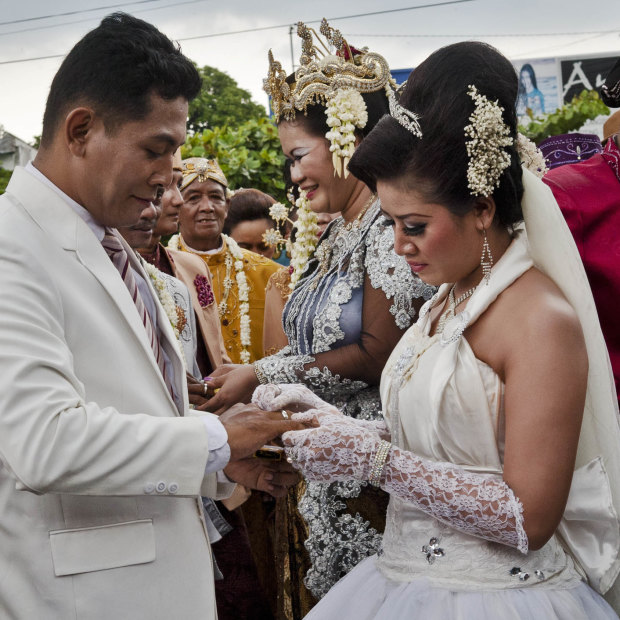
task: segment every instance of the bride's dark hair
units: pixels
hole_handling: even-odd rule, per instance
[[[487,44],[476,42],[465,42],[444,47],[436,51],[415,69],[408,79],[400,98],[400,104],[419,115],[423,139],[417,138],[390,116],[384,116],[356,150],[349,164],[349,170],[376,192],[377,181],[396,181],[421,194],[427,201],[443,205],[457,215],[462,215],[471,209],[475,200],[468,187],[467,170],[469,161],[466,149],[464,130],[474,109],[474,102],[467,92],[469,85],[474,85],[481,94],[504,108],[503,119],[509,129],[515,145],[506,148],[510,156],[510,165],[505,169],[493,194],[496,205],[496,218],[501,224],[509,226],[522,220],[521,201],[523,190],[521,166],[516,146],[517,120],[515,105],[518,89],[518,78],[512,65],[501,53]]]

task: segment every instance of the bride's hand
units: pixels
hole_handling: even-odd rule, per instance
[[[351,480],[363,481],[368,480],[376,452],[381,442],[381,436],[369,425],[340,414],[336,415],[312,410],[307,412],[293,415],[293,419],[301,421],[319,420],[321,426],[317,428],[285,433],[282,437],[287,456],[295,468],[299,468],[307,480],[319,482],[329,482]]]
[[[303,384],[266,384],[257,387],[252,397],[252,402],[261,408],[267,410],[272,410],[289,409],[300,412],[310,409],[314,409],[336,414],[340,414],[339,410],[320,398]]]

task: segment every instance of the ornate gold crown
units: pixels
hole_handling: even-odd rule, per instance
[[[358,50],[350,46],[339,31],[329,26],[328,22],[323,18],[319,32],[326,38],[327,46],[317,33],[302,22],[298,22],[297,33],[302,40],[302,52],[299,65],[292,85],[286,82],[287,76],[282,67],[281,63],[275,60],[270,49],[269,54],[269,75],[264,81],[264,89],[271,98],[271,105],[276,121],[294,119],[296,111],[305,111],[308,105],[319,103],[325,105],[338,89],[353,89],[361,93],[368,93],[385,89],[387,95],[395,86],[387,62],[381,55],[364,49]],[[336,50],[332,53],[328,45]]]

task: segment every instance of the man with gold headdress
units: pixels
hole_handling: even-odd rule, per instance
[[[213,277],[215,297],[219,307],[223,338],[228,356],[236,363],[250,363],[262,357],[263,322],[265,291],[270,276],[280,268],[278,264],[257,254],[239,247],[234,240],[222,233],[224,223],[228,211],[227,180],[216,160],[202,158],[190,158],[182,161],[182,177],[181,190],[184,202],[180,215],[180,234],[173,237],[168,244],[168,248],[192,253],[201,257],[209,268]]]
[[[185,252],[177,251],[164,247],[161,241],[162,236],[177,233],[180,213],[183,201],[180,191],[182,180],[182,162],[179,148],[175,153],[173,161],[173,181],[164,191],[161,201],[162,208],[149,241],[137,250],[145,260],[161,271],[182,281],[189,289],[199,331],[196,356],[202,376],[206,376],[223,363],[230,363],[222,338],[218,309],[213,292],[212,276],[206,264],[198,257]],[[190,386],[190,392],[200,389]]]

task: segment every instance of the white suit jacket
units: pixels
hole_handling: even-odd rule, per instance
[[[85,222],[55,192],[18,167],[0,201],[0,618],[60,620],[81,619],[207,619],[216,617],[210,548],[197,496],[219,497],[233,490],[217,484],[215,475],[203,476],[208,454],[208,436],[200,418],[180,415],[164,383],[134,304],[116,268]],[[161,306],[157,303],[162,344],[173,365],[182,411],[187,411],[185,374],[172,331]],[[133,267],[144,273],[132,252]]]

